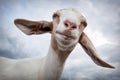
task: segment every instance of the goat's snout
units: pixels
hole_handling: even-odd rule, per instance
[[[76,24],[75,23],[68,20],[66,20],[65,19],[64,24],[66,28],[66,30],[71,31],[77,28]]]
[[[69,30],[65,30],[63,33],[67,35],[71,35],[71,31]]]

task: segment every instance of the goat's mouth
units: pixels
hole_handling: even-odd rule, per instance
[[[62,36],[65,40],[68,40],[75,39],[75,37],[66,33],[62,32],[64,33],[57,31],[55,32]]]

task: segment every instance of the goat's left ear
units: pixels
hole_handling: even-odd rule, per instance
[[[95,63],[100,66],[110,68],[115,68],[113,66],[103,61],[97,54],[96,50],[94,46],[88,37],[83,31],[79,40],[79,42],[85,51],[91,58],[94,62]]]
[[[52,22],[44,21],[33,21],[22,19],[15,19],[14,22],[15,25],[23,32],[28,35],[36,34],[40,34],[48,32],[51,32],[53,27],[53,26]]]

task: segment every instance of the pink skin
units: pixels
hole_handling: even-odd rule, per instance
[[[67,29],[63,32],[70,35],[71,35],[71,31],[77,28],[76,24],[68,20],[66,20],[65,19],[64,24],[66,28]],[[64,36],[62,37],[66,40],[69,40],[70,38],[66,36]]]

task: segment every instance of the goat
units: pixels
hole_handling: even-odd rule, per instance
[[[77,43],[81,44],[82,47],[85,51],[96,64],[100,66],[110,68],[114,68],[113,66],[105,62],[101,59],[99,57],[97,54],[96,50],[89,38],[83,31],[86,27],[87,26],[87,22],[84,16],[76,10],[72,8],[73,9],[63,9],[56,11],[53,15],[53,21],[32,21],[24,19],[15,19],[14,23],[22,32],[28,35],[36,34],[51,33],[51,42],[47,56],[46,56],[43,58],[30,58],[18,60],[14,60],[1,57],[0,60],[0,80],[60,80],[61,75],[64,67],[65,62],[67,58],[71,52],[75,47]]]

